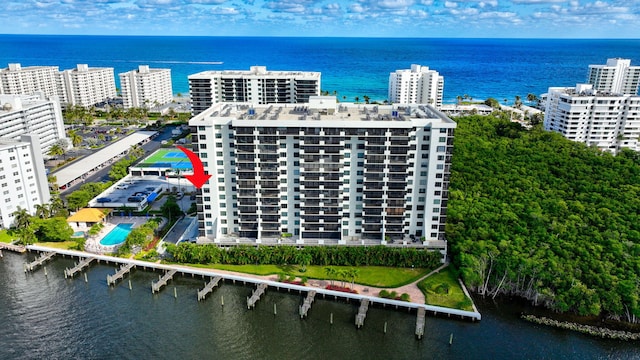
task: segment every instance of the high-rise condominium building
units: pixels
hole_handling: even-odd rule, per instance
[[[10,63],[7,68],[0,70],[0,94],[32,95],[38,92],[45,94],[48,97],[58,96],[58,76],[59,71],[57,66],[37,66],[23,67],[18,63]]]
[[[285,234],[287,241],[303,245],[334,244],[362,244],[415,243],[420,246],[446,246],[444,229],[446,216],[451,157],[455,123],[430,105],[371,105],[340,103],[333,96],[317,96],[302,104],[281,104],[219,103],[190,120],[195,150],[203,161],[207,172],[213,176],[204,186],[197,198],[200,234],[222,244],[276,242],[280,235]]]
[[[616,94],[633,95],[638,94],[638,89],[640,82],[640,66],[630,66],[630,59],[611,58],[607,60],[606,65],[589,65],[589,71],[587,83],[593,85],[593,89],[600,92],[607,92]]]
[[[32,134],[37,136],[39,140],[39,146],[45,154],[53,144],[60,139],[65,137],[65,133],[63,120],[59,102],[55,99],[51,100],[46,99],[41,95],[0,95],[0,138],[19,140],[22,134]]]
[[[138,108],[143,107],[148,108],[162,105],[170,103],[173,99],[171,76],[171,69],[150,69],[148,65],[140,65],[138,69],[119,74],[123,103],[125,108]]]
[[[429,67],[412,64],[410,69],[403,69],[390,73],[389,80],[388,94],[389,100],[393,103],[407,104],[411,103],[430,104],[438,108],[442,106],[444,82],[444,78],[435,70],[430,70]]]
[[[61,103],[65,105],[76,105],[84,107],[90,107],[94,105],[116,97],[116,92],[114,72],[114,68],[89,68],[87,64],[78,64],[77,68],[61,71],[59,78],[59,87]]]
[[[0,137],[0,227],[8,228],[14,224],[14,212],[20,209],[26,209],[32,216],[35,212],[35,205],[43,204],[50,202],[50,196],[42,153],[37,135],[22,135],[18,141]]]
[[[616,94],[595,90],[591,84],[578,84],[575,88],[555,87],[549,88],[547,95],[544,124],[545,129],[558,132],[571,140],[584,143],[589,146],[595,146],[604,151],[616,153],[622,148],[628,148],[640,152],[640,144],[638,140],[640,136],[640,96]]]
[[[189,76],[190,98],[192,109],[192,114],[196,115],[209,108],[214,104],[224,102],[245,102],[257,104],[307,103],[310,96],[320,96],[321,82],[321,76],[320,72],[269,71],[263,66],[252,66],[249,71],[207,71],[195,74]]]

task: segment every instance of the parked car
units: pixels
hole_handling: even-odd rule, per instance
[[[128,189],[129,185],[125,184],[120,184],[116,186],[116,189],[123,190]]]
[[[97,199],[96,198],[97,203],[108,203],[112,201],[110,198],[106,197],[102,197]]]
[[[180,200],[181,199],[185,196],[184,195],[182,192],[178,192],[176,195],[176,199]]]
[[[128,202],[141,202],[145,199],[142,197],[136,196],[132,196],[127,199]]]

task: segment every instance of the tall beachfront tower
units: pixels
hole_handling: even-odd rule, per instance
[[[430,105],[369,105],[337,102],[334,96],[313,96],[307,103],[289,104],[218,103],[190,120],[194,149],[203,161],[207,172],[213,176],[197,196],[200,235],[221,244],[258,243],[280,243],[284,241],[301,245],[361,245],[402,244],[446,249],[445,228],[451,158],[455,123]]]
[[[640,82],[640,66],[631,66],[630,59],[612,58],[607,60],[606,65],[589,65],[589,71],[587,83],[593,85],[593,89],[600,92],[608,92],[616,94],[633,95],[637,95]]]
[[[56,99],[48,100],[41,94],[37,95],[0,95],[0,138],[19,140],[22,135],[27,134],[31,134],[37,136],[39,140],[39,147],[46,154],[50,147],[60,139],[65,137],[65,132],[62,114],[59,103]]]
[[[197,115],[217,103],[226,102],[247,102],[255,104],[282,104],[305,103],[309,101],[309,96],[320,96],[321,82],[321,74],[317,72],[285,71],[267,71],[266,66],[252,66],[249,71],[206,71],[189,76],[190,98],[193,115]]]
[[[575,87],[553,87],[548,90],[546,103],[544,125],[546,130],[559,132],[568,139],[601,149],[616,154],[622,147],[640,152],[640,96],[617,94],[595,90],[591,84],[579,84]]]
[[[412,64],[410,69],[403,69],[390,73],[388,92],[389,101],[393,103],[408,104],[414,103],[425,104],[430,104],[439,109],[442,105],[444,82],[444,78],[436,71],[420,65]]]
[[[0,181],[0,228],[8,228],[13,225],[14,219],[13,213],[19,209],[25,209],[31,214],[35,214],[35,206],[50,202],[50,196],[42,153],[37,135],[22,135],[16,140],[0,138]]]
[[[173,100],[173,94],[170,69],[152,69],[147,65],[140,65],[138,69],[119,74],[122,95],[124,108],[138,108],[143,107],[148,108],[168,104]]]
[[[78,64],[76,68],[62,71],[59,75],[59,93],[61,102],[63,106],[70,105],[76,105],[84,107],[90,107],[105,101],[116,97],[116,92],[114,72],[114,68],[91,68],[86,64]]]
[[[48,97],[58,96],[58,75],[59,71],[57,66],[37,66],[23,67],[18,63],[10,63],[7,68],[0,70],[0,94],[31,95],[39,92]]]

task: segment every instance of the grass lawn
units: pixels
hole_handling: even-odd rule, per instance
[[[426,304],[446,307],[469,311],[473,311],[471,299],[466,297],[450,265],[440,272],[429,277],[418,283],[418,286],[425,295],[426,300]]]
[[[420,268],[395,268],[387,267],[363,266],[355,268],[359,271],[355,281],[359,284],[370,286],[388,288],[393,288],[408,284],[427,274],[429,270]],[[192,266],[232,271],[263,276],[281,274],[294,275],[298,277],[306,277],[312,279],[330,279],[326,274],[324,266],[307,266],[307,272],[300,272],[300,265],[229,265],[217,264],[205,265],[189,264]],[[330,266],[337,270],[346,270],[353,267],[341,266]],[[341,281],[342,279],[334,277],[334,280]],[[345,282],[350,282],[352,279],[345,279]]]
[[[17,238],[13,236],[13,231],[4,229],[2,230],[0,230],[0,242],[6,243],[10,243]]]
[[[37,245],[54,248],[66,250],[74,249],[77,244],[75,241],[66,241],[62,242],[38,242]]]

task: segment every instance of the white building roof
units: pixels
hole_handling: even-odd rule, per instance
[[[68,166],[51,174],[57,177],[57,183],[61,186],[67,184],[80,177],[89,171],[113,158],[118,155],[126,151],[132,146],[138,144],[154,135],[156,131],[138,131],[80,160],[75,162]]]

